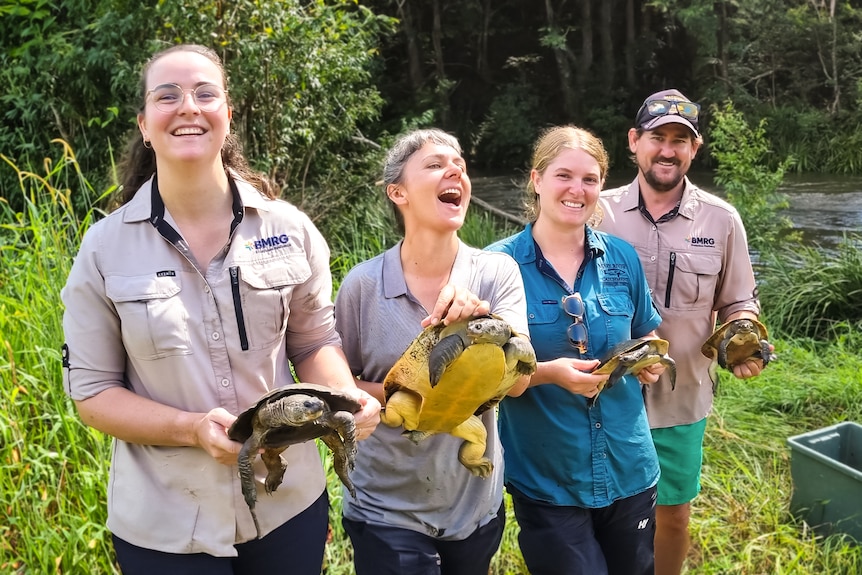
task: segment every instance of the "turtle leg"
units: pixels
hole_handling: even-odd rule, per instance
[[[675,390],[675,387],[677,371],[675,361],[671,358],[666,356],[662,358],[661,362],[665,367],[670,379],[671,385],[672,390]]]
[[[445,371],[448,367],[465,349],[465,343],[461,337],[455,333],[442,339],[433,346],[428,359],[430,384],[432,388],[436,386]]]
[[[353,468],[355,459],[356,448],[355,447],[355,441],[343,441],[340,435],[334,430],[329,433],[325,434],[320,437],[321,441],[330,449],[333,457],[333,468],[342,483],[348,490],[352,497],[356,499],[356,494],[355,487],[349,477],[349,470]],[[347,443],[353,443],[352,447]]]
[[[488,477],[493,469],[493,465],[490,459],[484,457],[486,446],[487,432],[481,420],[477,416],[472,416],[464,422],[454,428],[449,434],[464,439],[458,454],[459,461],[474,475],[483,478]]]
[[[589,409],[594,406],[600,393],[604,390],[612,387],[627,373],[629,366],[620,361],[609,376],[605,383],[603,385],[599,385],[598,392],[595,396],[587,399],[587,405]]]
[[[380,420],[389,427],[397,427],[403,425],[406,430],[414,430],[418,425],[419,415],[422,404],[422,398],[418,394],[405,390],[399,390],[387,399],[384,408],[380,413]]]
[[[281,448],[268,448],[260,455],[268,471],[265,481],[265,489],[267,494],[275,492],[282,481],[287,465],[281,458],[280,455],[286,448],[286,446]]]
[[[256,454],[259,447],[259,439],[253,434],[243,445],[238,456],[238,466],[241,483],[242,492],[246,503],[250,510],[257,533],[258,538],[260,538],[261,532],[254,508],[257,500],[257,493],[254,481],[254,475],[252,467],[252,459],[251,454]]]
[[[728,369],[727,362],[727,349],[730,339],[725,337],[720,343],[718,347],[717,354],[717,361],[718,365],[725,369]]]
[[[769,341],[764,340],[760,340],[761,350],[761,359],[762,357],[764,368],[774,357],[770,349]]]
[[[524,338],[517,336],[512,336],[503,347],[507,367],[521,375],[530,375],[536,371],[536,362],[535,353],[530,342]]]

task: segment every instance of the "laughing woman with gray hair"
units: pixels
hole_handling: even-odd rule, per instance
[[[358,377],[358,385],[383,402],[383,381],[389,370],[424,326],[495,312],[518,332],[526,335],[526,310],[523,287],[517,265],[509,256],[485,252],[465,245],[458,237],[471,197],[471,184],[458,140],[438,129],[413,131],[399,138],[389,152],[384,165],[384,186],[405,236],[394,247],[350,270],[336,297],[337,325],[352,372]],[[402,434],[402,429],[381,425],[360,447],[352,477],[358,497],[344,496],[344,526],[353,544],[357,575],[485,575],[501,540],[505,520],[502,487],[502,454],[497,434],[495,411],[491,408],[480,417],[487,434],[486,455],[495,468],[487,479],[474,476],[457,459],[462,439],[440,433],[415,444]]]

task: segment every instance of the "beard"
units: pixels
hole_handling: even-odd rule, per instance
[[[677,170],[671,177],[660,179],[652,169],[644,169],[642,165],[641,170],[647,183],[655,190],[659,192],[667,192],[676,188],[684,178],[684,174],[681,170]],[[674,164],[679,168],[679,163]]]

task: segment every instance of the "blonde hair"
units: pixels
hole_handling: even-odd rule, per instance
[[[550,127],[543,131],[535,144],[531,163],[531,169],[543,174],[551,162],[565,149],[582,150],[590,155],[598,162],[602,181],[606,179],[609,169],[609,156],[603,145],[602,140],[588,130],[572,125]],[[539,204],[538,197],[531,177],[526,184],[525,215],[529,221],[535,222],[539,213]]]

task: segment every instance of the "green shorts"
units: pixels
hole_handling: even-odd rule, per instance
[[[677,505],[687,503],[694,499],[700,491],[700,480],[703,455],[703,442],[707,418],[695,423],[665,428],[657,428],[651,430],[659,461],[661,474],[658,484],[657,505]]]

